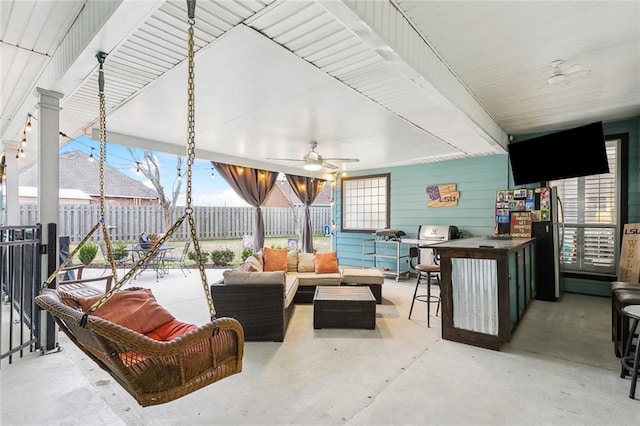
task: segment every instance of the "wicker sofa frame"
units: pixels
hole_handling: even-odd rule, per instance
[[[239,284],[227,285],[221,280],[211,285],[211,292],[216,304],[217,314],[223,317],[234,317],[243,325],[245,341],[283,341],[287,326],[295,306],[294,302],[285,308],[284,293],[284,285],[270,284]]]

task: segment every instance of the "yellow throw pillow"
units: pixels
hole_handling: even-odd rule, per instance
[[[315,273],[335,273],[339,272],[337,256],[336,252],[328,252],[324,253],[315,253]]]
[[[263,251],[264,259],[264,264],[263,271],[267,272],[272,271],[287,271],[287,249],[273,249],[264,247]]]

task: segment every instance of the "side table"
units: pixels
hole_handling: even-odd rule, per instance
[[[368,286],[317,286],[313,301],[313,315],[314,329],[329,327],[344,328],[356,328],[375,329],[376,307],[376,300]]]

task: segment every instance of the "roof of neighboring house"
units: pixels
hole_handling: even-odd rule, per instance
[[[297,198],[287,180],[277,180],[276,185],[269,194],[269,195],[262,205],[266,207],[287,207],[291,205],[302,205],[301,201]],[[321,192],[311,206],[316,206],[329,205],[331,198],[331,184],[325,184]]]
[[[81,151],[72,151],[59,155],[59,188],[79,190],[91,196],[100,196],[100,191],[99,173],[100,169],[99,161],[89,162],[89,156]],[[104,170],[105,180],[105,197],[137,198],[154,199],[158,198],[156,191],[147,187],[142,183],[105,164]],[[38,186],[37,173],[37,163],[20,173],[19,186]]]
[[[90,200],[92,198],[83,191],[75,189],[69,189],[59,188],[59,198],[64,199]],[[38,188],[33,186],[20,186],[19,189],[20,193],[20,197],[30,197],[37,198],[38,194]]]

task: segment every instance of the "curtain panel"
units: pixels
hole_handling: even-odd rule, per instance
[[[254,252],[258,251],[264,246],[264,224],[261,206],[276,183],[278,172],[267,171],[258,169],[221,163],[211,162],[215,169],[236,192],[241,198],[255,208],[254,247],[253,245]]]
[[[306,253],[313,253],[313,232],[309,207],[315,200],[320,193],[326,181],[321,179],[285,174],[286,178],[295,194],[305,206],[305,218],[304,225],[302,228],[302,251]]]

